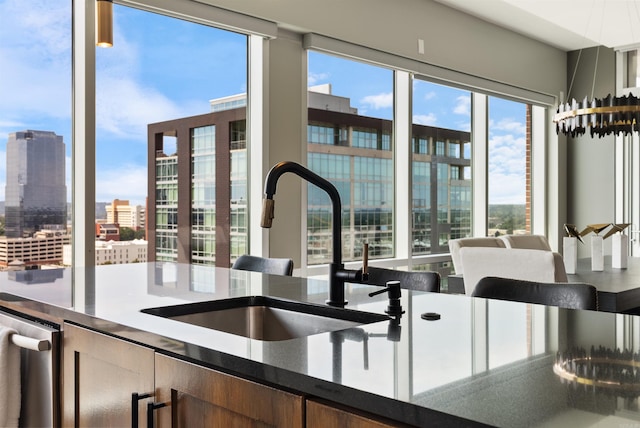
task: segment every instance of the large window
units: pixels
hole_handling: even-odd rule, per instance
[[[0,240],[23,240],[21,245],[35,250],[21,258],[27,268],[35,268],[41,265],[63,265],[62,257],[52,257],[51,254],[63,255],[62,246],[69,242],[67,231],[71,185],[71,170],[68,164],[72,148],[71,109],[71,44],[72,2],[68,0],[35,1],[0,0],[0,144],[0,200],[4,200],[4,211],[0,225]],[[63,234],[66,238],[47,241],[51,251],[42,252],[35,251],[44,241],[33,239],[34,234],[46,229],[53,236]],[[0,269],[6,268],[10,260],[0,258]]]
[[[530,169],[530,153],[531,147],[530,134],[527,130],[527,117],[529,110],[526,104],[493,97],[489,97],[489,134],[488,157],[488,197],[489,207],[487,236],[497,236],[507,234],[518,234],[531,233],[530,220],[527,209],[530,205],[528,173]]]
[[[394,257],[394,199],[393,184],[394,180],[392,132],[393,126],[393,71],[315,52],[309,52],[308,130],[308,165],[314,172],[328,179],[337,187],[341,197],[343,211],[342,222],[343,261],[360,260],[364,242],[369,244],[369,253],[372,258]],[[328,196],[322,191],[310,185],[308,191],[307,235],[308,245],[308,264],[326,263],[331,261],[331,205]]]
[[[470,146],[471,138],[470,129],[471,117],[469,92],[415,79],[413,87],[412,164],[412,247],[413,255],[448,253],[448,240],[471,235],[471,184],[469,171],[470,165]]]
[[[246,138],[247,36],[114,4],[115,37],[113,49],[97,49],[96,96],[97,108],[96,199],[107,204],[116,199],[147,207],[149,259],[227,266],[240,254],[246,252],[248,240],[246,182],[247,173]]]

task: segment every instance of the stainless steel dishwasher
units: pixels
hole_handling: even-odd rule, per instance
[[[8,327],[18,331],[12,337],[12,342],[21,348],[21,400],[20,427],[60,427],[59,411],[60,405],[59,382],[60,363],[59,342],[60,334],[58,326],[34,319],[29,319],[5,311],[0,308],[0,325]]]

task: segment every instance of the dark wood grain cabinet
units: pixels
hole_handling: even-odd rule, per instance
[[[146,427],[150,417],[154,419],[151,426],[164,427],[270,427],[298,428],[304,426],[304,400],[302,396],[283,391],[164,355],[155,353],[153,349],[71,324],[65,323],[63,344],[64,371],[63,402],[63,426],[68,427],[124,427],[135,426]],[[132,394],[138,394],[142,399],[132,401]],[[157,408],[148,409],[149,405]]]
[[[155,410],[158,427],[272,427],[295,428],[304,426],[303,412],[305,399],[301,396],[206,368],[164,355],[156,354],[155,359],[156,403],[164,406]]]
[[[132,427],[132,420],[137,410],[139,426],[146,426],[146,403],[144,399],[137,402],[134,407],[131,394],[150,395],[154,393],[154,351],[150,348],[139,345],[65,322],[63,332],[63,427]]]
[[[390,428],[407,427],[407,425],[400,424],[389,420],[383,420],[379,417],[336,405],[335,403],[310,399],[306,399],[306,428]]]
[[[150,348],[66,322],[63,331],[63,427],[144,427],[148,426],[180,428],[215,427],[350,428],[385,428],[406,426],[333,403],[281,390],[159,353]]]

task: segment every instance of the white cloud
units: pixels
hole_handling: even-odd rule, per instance
[[[308,75],[308,86],[312,86],[320,83],[328,79],[330,75],[329,73],[315,73],[309,72]]]
[[[28,127],[25,124],[19,121],[0,121],[0,144],[4,144],[8,139],[9,133],[14,132],[18,130],[26,129]]]
[[[147,167],[133,164],[124,164],[111,169],[102,169],[97,171],[96,201],[103,201],[107,202],[116,199],[129,199],[131,204],[140,205],[144,205],[147,194]]]
[[[154,88],[146,87],[131,79],[125,78],[103,78],[98,87],[96,113],[98,118],[96,126],[110,134],[122,139],[134,139],[146,144],[147,132],[147,124],[179,117],[187,116],[192,109],[179,106]],[[198,111],[203,112],[202,107]]]
[[[457,122],[456,127],[455,129],[466,132],[471,132],[471,123],[468,121],[459,121],[461,122]]]
[[[497,204],[524,204],[526,193],[526,173],[525,141],[524,137],[518,138],[510,134],[506,135],[492,136],[489,142],[489,193],[490,203]]]
[[[376,110],[379,109],[388,108],[393,106],[393,91],[388,93],[384,93],[373,95],[365,96],[362,100],[361,98],[361,103]]]
[[[427,114],[418,114],[413,116],[413,123],[421,125],[430,126],[435,126],[437,122],[437,118],[434,113],[431,113]]]
[[[52,60],[58,58],[67,58],[71,43],[71,2],[52,2],[48,0],[31,0],[27,2],[20,0],[4,0],[0,5],[0,16],[11,17],[11,19],[4,19],[0,28],[0,38],[13,41],[12,46],[20,47],[17,51],[22,52],[25,57],[26,54],[39,53],[38,60]]]
[[[456,104],[453,110],[454,114],[466,115],[470,115],[470,111],[471,101],[470,96],[464,95],[466,96],[458,96],[456,99]]]
[[[428,100],[427,101],[435,98],[438,95],[433,91],[431,91],[424,94],[424,100]]]
[[[196,101],[187,101],[180,104],[171,99],[159,89],[146,83],[139,78],[140,58],[141,56],[139,46],[126,39],[126,31],[114,28],[114,34],[119,35],[113,43],[117,45],[117,49],[100,49],[97,54],[96,111],[98,129],[106,132],[108,137],[135,140],[145,144],[147,140],[147,124],[203,113],[211,110],[206,97]]]
[[[491,121],[490,126],[492,132],[499,131],[504,131],[524,135],[526,132],[526,124],[511,118],[503,118],[497,122]]]
[[[49,62],[38,60],[36,64],[30,64],[31,58],[26,53],[18,53],[16,49],[0,47],[0,64],[11,64],[10,68],[2,66],[0,72],[0,93],[2,93],[3,101],[0,111],[5,122],[21,122],[20,117],[27,116],[35,117],[70,118],[71,112],[71,91],[70,66],[62,61],[53,61]]]
[[[515,176],[499,174],[494,174],[490,176],[489,187],[489,204],[517,204],[522,205],[526,203],[526,182],[524,176]]]

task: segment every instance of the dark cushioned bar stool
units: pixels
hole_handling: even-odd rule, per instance
[[[366,283],[374,285],[385,286],[387,281],[400,281],[401,288],[421,291],[434,292],[440,292],[440,285],[441,279],[439,273],[430,271],[402,271],[375,267],[368,266],[369,278]]]
[[[478,282],[471,296],[494,299],[515,301],[529,303],[546,305],[572,309],[598,310],[597,290],[593,285],[584,283],[542,283],[504,278],[494,277],[485,277]]]
[[[231,269],[259,272],[269,274],[291,276],[293,272],[293,262],[291,259],[283,258],[269,258],[247,255],[242,255],[236,259]]]

